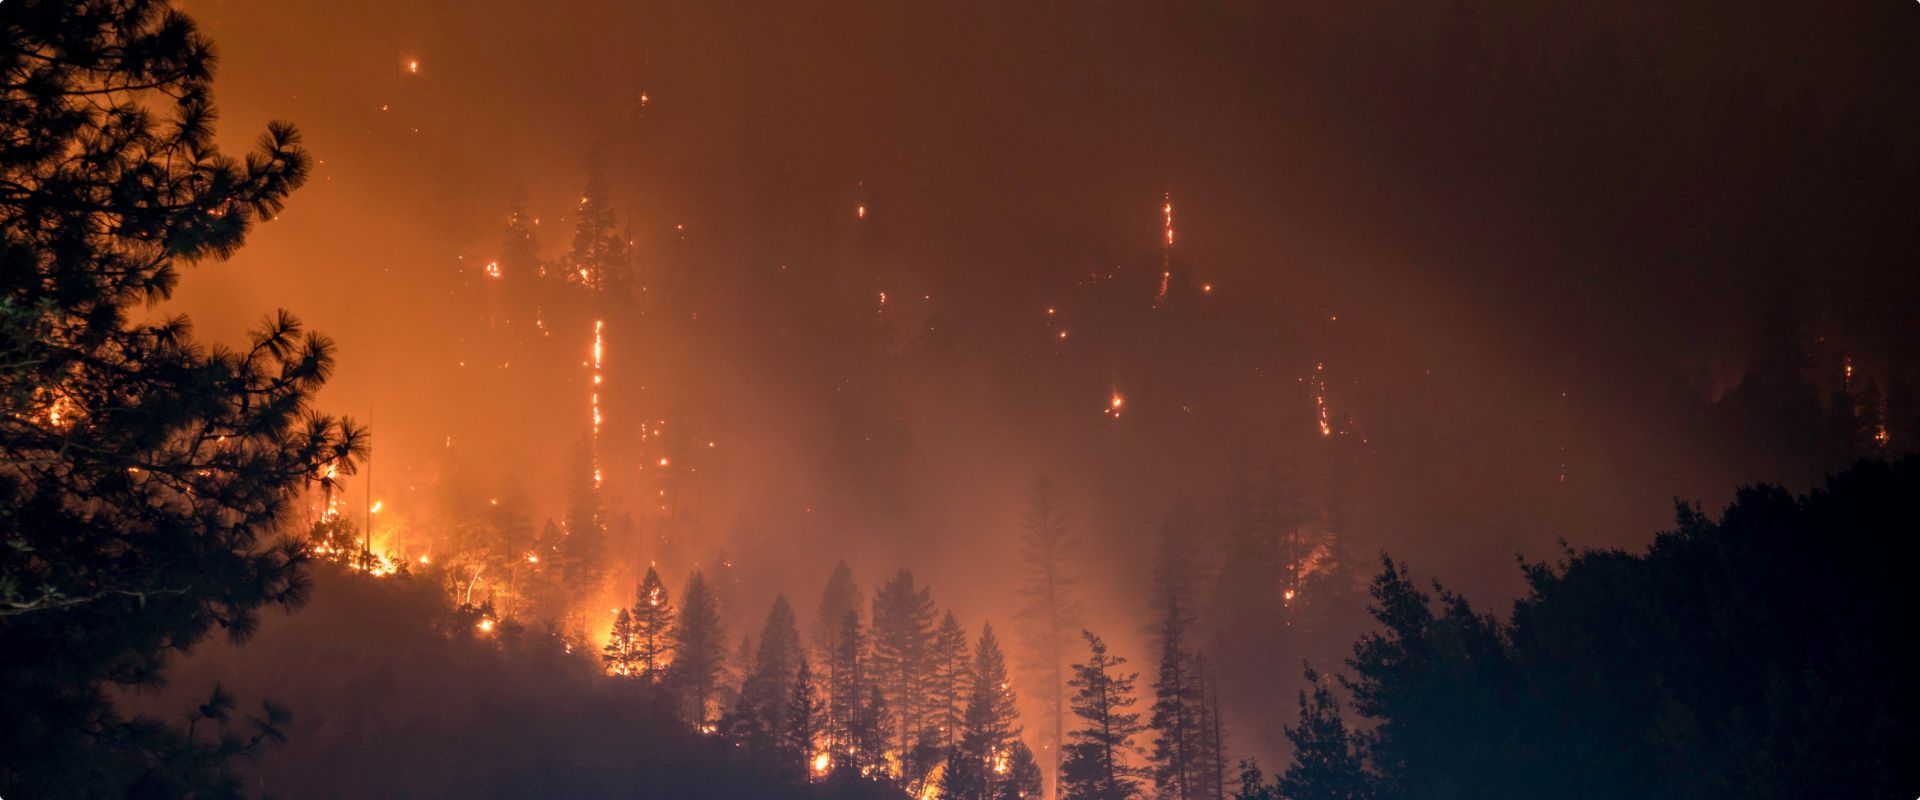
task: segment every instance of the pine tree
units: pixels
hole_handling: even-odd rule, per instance
[[[826,735],[828,751],[836,765],[855,760],[859,729],[861,706],[871,684],[866,675],[867,661],[867,647],[857,608],[849,608],[842,613],[841,632],[834,640],[835,649],[831,656],[827,686]]]
[[[869,684],[866,697],[857,710],[851,733],[855,756],[853,766],[858,774],[871,778],[884,779],[887,774],[887,757],[893,742],[894,722],[883,692],[879,686]]]
[[[1008,774],[1008,761],[1011,745],[1019,733],[1014,693],[1009,682],[1003,653],[990,625],[985,625],[978,641],[969,680],[970,690],[961,739],[957,749],[967,767],[963,772],[963,776],[975,776],[967,783],[958,785],[960,800],[989,800]]]
[[[688,578],[679,615],[670,632],[674,657],[668,672],[668,679],[673,690],[684,704],[688,720],[697,728],[704,728],[710,718],[712,701],[716,684],[725,668],[726,645],[717,602],[700,572],[696,571]]]
[[[650,566],[637,592],[631,616],[635,639],[634,664],[637,674],[649,683],[658,683],[669,661],[673,612],[668,593],[655,568]]]
[[[1036,698],[1044,710],[1042,737],[1050,756],[1046,769],[1048,780],[1057,782],[1065,727],[1067,664],[1081,612],[1073,592],[1077,579],[1072,562],[1078,547],[1066,523],[1062,495],[1049,480],[1042,478],[1032,487],[1022,540],[1022,563],[1026,579],[1021,591],[1022,603],[1015,621],[1020,622],[1027,674],[1036,691]]]
[[[803,653],[788,691],[788,698],[778,744],[778,771],[794,783],[805,781],[810,777],[823,777],[829,762],[825,759],[815,760],[816,741],[821,730],[823,705],[815,689],[814,680],[808,660]]]
[[[1071,709],[1084,725],[1071,733],[1062,768],[1059,793],[1062,800],[1128,800],[1136,796],[1143,770],[1127,765],[1128,754],[1137,753],[1134,738],[1146,730],[1139,713],[1130,711],[1137,701],[1134,692],[1138,673],[1119,671],[1127,659],[1110,655],[1103,640],[1089,632],[1082,632],[1090,651],[1086,661],[1072,666],[1075,674],[1069,684],[1075,691]]]
[[[850,742],[847,732],[861,696],[859,681],[854,673],[865,657],[860,618],[861,594],[846,563],[842,560],[837,563],[822,593],[811,632],[812,644],[826,667],[824,681],[827,710],[827,749],[836,759],[849,748]],[[860,640],[853,648],[842,647],[847,636]]]
[[[606,522],[599,486],[596,480],[593,449],[590,441],[582,440],[574,452],[567,478],[564,534],[555,548],[553,567],[560,585],[561,597],[569,606],[585,598],[598,589],[603,570]]]
[[[753,663],[744,680],[732,711],[723,718],[720,729],[728,739],[751,754],[777,761],[782,758],[782,739],[787,735],[793,680],[804,656],[795,619],[788,601],[782,595],[776,597],[763,626],[759,643],[753,654]]]
[[[1218,686],[1211,676],[1211,666],[1204,654],[1196,653],[1191,662],[1195,685],[1196,734],[1194,787],[1196,796],[1216,800],[1224,800],[1227,780],[1227,756],[1224,749],[1224,724],[1219,715]]]
[[[588,180],[575,214],[576,221],[569,262],[571,280],[576,280],[596,294],[625,300],[631,296],[631,264],[627,236],[620,230],[603,159],[596,153],[589,159]]]
[[[1199,535],[1191,506],[1182,503],[1161,527],[1157,548],[1152,591],[1153,640],[1159,655],[1158,672],[1154,683],[1155,695],[1150,725],[1155,732],[1151,758],[1160,797],[1182,800],[1201,800],[1195,789],[1201,736],[1199,704],[1192,667],[1192,653],[1188,639],[1196,618],[1189,604],[1195,575],[1189,549]]]
[[[932,704],[932,721],[941,737],[942,748],[949,750],[956,746],[964,715],[969,672],[971,668],[966,634],[953,613],[949,610],[943,617],[934,637],[931,658],[932,686],[930,692]]]
[[[298,543],[269,544],[304,485],[332,465],[346,473],[368,448],[361,428],[311,411],[310,403],[333,369],[333,344],[284,312],[269,316],[239,349],[196,342],[184,317],[136,323],[130,317],[171,297],[184,266],[234,255],[256,223],[272,219],[308,174],[309,158],[291,124],[270,122],[255,149],[239,159],[215,146],[211,42],[164,0],[15,1],[0,10],[0,187],[0,510],[0,753],[0,782],[11,796],[122,796],[139,780],[152,796],[211,795],[223,780],[229,751],[206,753],[168,725],[126,723],[110,706],[108,687],[160,682],[170,653],[189,648],[219,628],[238,640],[253,632],[262,606],[296,607],[306,598],[305,556]]]
[[[1338,702],[1328,684],[1313,669],[1307,669],[1305,678],[1312,688],[1311,693],[1304,689],[1299,692],[1299,724],[1286,728],[1286,734],[1293,747],[1294,760],[1275,785],[1279,795],[1290,800],[1362,800],[1368,796],[1369,780],[1358,743],[1346,728]]]
[[[608,674],[620,677],[630,677],[640,674],[637,665],[637,638],[633,617],[627,609],[619,609],[609,635],[609,640],[603,649],[603,658]]]
[[[1041,768],[1028,745],[1022,740],[1016,739],[1010,744],[1008,754],[1004,762],[1005,766],[993,796],[997,800],[1036,800],[1043,796],[1043,776]]]
[[[917,740],[926,715],[929,678],[928,657],[932,646],[934,605],[928,588],[916,587],[912,572],[901,570],[894,579],[886,583],[873,598],[872,622],[873,638],[872,674],[885,693],[896,720],[896,750],[904,756]]]
[[[1265,782],[1264,773],[1253,759],[1244,759],[1239,762],[1240,771],[1239,788],[1233,796],[1234,800],[1282,800],[1278,788]]]

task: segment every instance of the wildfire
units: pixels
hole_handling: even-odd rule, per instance
[[[821,752],[814,756],[811,763],[813,773],[817,776],[825,776],[831,765],[831,761],[830,754],[826,752]]]
[[[1332,432],[1329,409],[1326,398],[1326,384],[1324,363],[1316,363],[1312,383],[1313,394],[1316,407],[1317,423],[1322,436],[1330,436]]]

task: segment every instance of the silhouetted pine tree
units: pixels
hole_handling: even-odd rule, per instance
[[[842,560],[837,563],[823,590],[815,616],[810,637],[815,650],[826,667],[823,684],[826,701],[826,727],[827,749],[837,761],[849,748],[851,739],[847,736],[854,710],[858,707],[862,692],[854,673],[855,668],[863,666],[865,640],[860,621],[861,594],[846,563]],[[854,648],[843,648],[843,640],[850,636],[860,641]]]
[[[1064,800],[1129,800],[1137,795],[1144,770],[1128,765],[1128,754],[1137,753],[1134,738],[1146,730],[1137,712],[1130,711],[1137,701],[1134,692],[1138,673],[1119,671],[1127,659],[1110,655],[1103,640],[1089,632],[1081,631],[1090,651],[1086,662],[1073,665],[1074,676],[1068,684],[1075,690],[1071,703],[1072,711],[1083,724],[1070,733],[1061,770],[1058,796]]]
[[[776,761],[782,761],[782,742],[788,730],[792,683],[804,654],[794,616],[785,596],[777,596],[763,626],[758,646],[754,651],[752,668],[747,672],[733,709],[722,720],[721,731],[728,739],[754,756]]]
[[[829,671],[825,731],[828,749],[836,768],[844,764],[860,768],[857,762],[858,732],[863,728],[859,715],[872,683],[867,678],[867,645],[857,608],[847,608],[841,616],[841,633],[834,638]]]
[[[928,588],[916,587],[912,572],[902,570],[875,594],[872,602],[873,664],[872,676],[885,693],[896,720],[896,750],[904,756],[916,743],[929,704],[927,694],[930,681],[929,656],[933,641],[934,605]]]
[[[622,300],[630,299],[632,291],[630,250],[627,236],[621,229],[611,199],[611,187],[606,176],[606,167],[602,157],[597,152],[589,158],[587,183],[575,212],[575,229],[568,262],[571,273],[568,278],[579,282],[595,294]]]
[[[791,782],[803,782],[815,776],[812,767],[816,744],[823,722],[823,705],[816,691],[809,662],[803,652],[790,686],[783,722],[778,740],[777,761],[779,773]]]
[[[1161,526],[1156,552],[1151,600],[1152,636],[1159,658],[1150,726],[1155,732],[1151,757],[1159,796],[1181,800],[1201,800],[1195,789],[1202,732],[1197,683],[1194,676],[1189,637],[1196,620],[1191,604],[1195,568],[1190,550],[1200,534],[1191,506],[1182,502]]]
[[[638,648],[634,622],[631,613],[626,609],[620,609],[610,630],[608,643],[603,647],[603,661],[609,674],[621,677],[634,677],[640,674],[636,653]]]
[[[966,634],[951,611],[946,611],[935,633],[931,658],[932,687],[930,693],[932,704],[932,722],[940,735],[942,747],[949,750],[957,745],[965,707],[968,674],[971,667]]]
[[[958,794],[943,795],[963,800],[990,800],[1007,777],[1010,749],[1019,732],[1014,693],[1009,682],[1003,653],[990,625],[985,625],[977,644],[969,679],[969,696],[960,742],[956,750],[964,766],[959,775],[960,782],[942,781],[942,787],[952,787]]]
[[[850,733],[855,753],[854,770],[863,776],[884,780],[889,777],[886,761],[893,743],[894,722],[883,692],[879,686],[870,684],[864,701],[858,707]]]
[[[1196,653],[1193,658],[1192,667],[1195,686],[1195,709],[1198,716],[1195,753],[1194,787],[1196,796],[1216,800],[1224,800],[1227,782],[1227,755],[1225,751],[1224,724],[1219,715],[1218,690],[1217,682],[1213,679],[1210,661],[1202,654]]]
[[[1276,785],[1279,795],[1290,800],[1363,800],[1368,797],[1369,781],[1360,749],[1346,727],[1337,701],[1328,682],[1310,667],[1306,672],[1306,679],[1312,689],[1299,691],[1299,722],[1285,731],[1293,747],[1293,761]]]
[[[632,617],[635,640],[634,659],[635,672],[650,684],[659,682],[668,664],[671,650],[671,632],[673,617],[673,609],[666,589],[655,568],[650,566],[636,594]]]
[[[555,549],[552,567],[564,602],[568,608],[595,592],[603,575],[606,521],[599,487],[596,482],[593,450],[590,442],[583,439],[575,450],[569,465],[566,483],[565,527]]]
[[[708,724],[716,685],[725,670],[725,636],[717,603],[702,574],[694,570],[687,582],[679,615],[670,632],[675,657],[668,669],[668,679],[673,691],[680,698],[689,722],[698,729]]]
[[[261,606],[297,607],[306,596],[305,557],[298,544],[267,545],[305,483],[331,465],[348,473],[368,445],[361,428],[311,411],[310,402],[333,369],[333,344],[284,312],[268,316],[241,347],[210,346],[193,340],[184,316],[134,324],[129,318],[170,297],[184,265],[233,256],[255,223],[271,219],[307,176],[309,160],[292,125],[272,121],[253,150],[238,158],[215,146],[211,45],[190,20],[162,0],[14,1],[0,15],[0,299],[0,676],[0,783],[10,796],[182,796],[239,791],[224,765],[250,741],[235,730],[213,747],[172,726],[123,721],[108,700],[108,687],[159,683],[170,653],[191,648],[218,627],[238,641],[254,631]],[[278,736],[284,713],[271,708],[255,727],[262,744]]]
[[[1043,797],[1043,778],[1042,769],[1028,745],[1020,739],[1015,739],[1010,745],[1003,772],[993,795],[996,800],[1036,800]]]
[[[1021,591],[1022,603],[1016,617],[1021,632],[1026,675],[1045,714],[1042,723],[1042,739],[1050,755],[1045,770],[1048,780],[1057,782],[1065,727],[1067,666],[1081,612],[1073,590],[1078,580],[1073,562],[1078,546],[1067,525],[1061,492],[1044,477],[1032,487],[1022,540],[1023,585]]]

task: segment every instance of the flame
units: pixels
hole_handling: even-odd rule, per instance
[[[483,618],[476,624],[476,628],[483,633],[489,633],[493,631],[496,623],[492,618]]]
[[[1330,414],[1326,399],[1326,384],[1324,363],[1316,363],[1312,384],[1317,416],[1317,423],[1322,436],[1330,436],[1332,432],[1330,421]]]
[[[827,772],[831,765],[830,753],[822,752],[815,755],[812,760],[812,770],[815,775],[824,776]]]

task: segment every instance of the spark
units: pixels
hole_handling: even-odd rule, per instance
[[[658,465],[662,468],[670,466],[670,462],[668,457],[662,456],[658,461]]]
[[[863,203],[856,206],[856,218],[863,220],[867,217],[867,208]]]
[[[423,555],[418,558],[418,562],[423,565],[427,565],[431,563],[429,556]]]
[[[415,59],[411,59],[407,62],[406,67],[407,71],[411,74],[418,74],[420,70],[420,62]]]
[[[495,621],[490,618],[484,618],[477,623],[476,628],[483,633],[488,633],[493,631],[495,627]]]
[[[1126,402],[1122,394],[1118,390],[1114,390],[1111,394],[1107,408],[1103,410],[1103,413],[1108,414],[1118,419]]]
[[[369,513],[380,513],[384,507],[383,501],[376,500],[369,509]]]
[[[485,266],[485,271],[488,276],[496,279],[501,277],[501,269],[497,260],[489,263]]]

